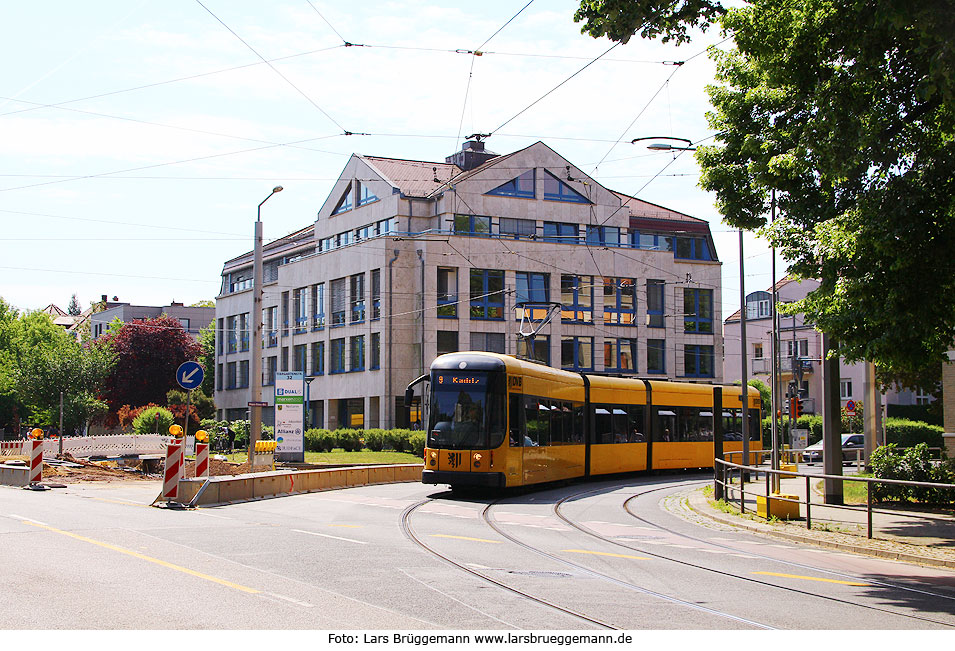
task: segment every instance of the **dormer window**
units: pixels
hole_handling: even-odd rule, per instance
[[[527,198],[535,198],[535,183],[536,177],[535,170],[531,169],[486,193],[487,195]]]
[[[378,200],[378,198],[374,193],[369,190],[367,186],[360,182],[356,182],[358,189],[358,200],[357,204],[359,207]]]
[[[590,204],[589,200],[550,172],[545,169],[545,176],[543,180],[544,199],[546,200]]]
[[[772,295],[768,292],[761,291],[752,293],[746,297],[746,319],[770,318],[771,314]]]

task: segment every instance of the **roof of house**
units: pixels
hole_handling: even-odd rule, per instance
[[[460,174],[462,170],[453,164],[379,157],[375,156],[359,156],[359,158],[368,164],[393,186],[398,188],[404,196],[427,198],[432,195],[434,191],[441,187],[451,178]]]
[[[783,287],[794,282],[799,282],[798,280],[790,276],[785,276],[785,277],[776,282],[774,287],[763,291],[771,292],[774,291],[778,292]],[[724,323],[736,322],[740,321],[740,311],[739,309],[725,319]]]

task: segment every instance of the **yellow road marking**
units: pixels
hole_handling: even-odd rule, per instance
[[[501,541],[490,540],[484,539],[467,537],[451,535],[437,534],[432,534],[432,537],[448,538],[452,539],[465,540],[471,541],[482,542],[494,544],[501,544]]]
[[[561,550],[567,553],[575,553],[595,555],[629,559],[640,560],[651,560],[650,558],[637,556],[618,554],[602,552],[582,550],[573,549]]]
[[[256,594],[260,591],[177,565],[111,544],[31,521],[23,521],[28,524],[40,528],[121,553],[183,573],[251,594]]]
[[[853,586],[866,586],[871,585],[866,583],[852,582],[830,579],[798,575],[760,571],[754,574],[775,576],[779,577],[801,579],[813,581],[839,584]]]

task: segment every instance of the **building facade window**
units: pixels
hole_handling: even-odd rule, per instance
[[[458,331],[442,331],[438,330],[436,339],[437,345],[437,354],[439,355],[456,352],[458,351]]]
[[[239,341],[239,350],[242,352],[249,351],[250,347],[250,332],[249,313],[243,313],[238,316],[237,326]]]
[[[311,286],[312,302],[312,330],[322,330],[325,326],[325,283],[319,283]]]
[[[663,234],[643,232],[634,230],[631,230],[629,234],[629,242],[631,247],[645,250],[666,251],[672,251],[672,237]]]
[[[223,377],[224,375],[223,364],[218,364],[216,372],[216,390],[219,391],[223,390]]]
[[[287,346],[283,346],[280,353],[281,359],[281,364],[280,369],[283,373],[289,371],[289,350]]]
[[[487,195],[527,198],[535,198],[536,169],[531,169],[486,193]]]
[[[769,292],[762,291],[755,292],[746,297],[747,314],[745,318],[750,319],[767,318],[771,316],[772,295]]]
[[[287,337],[289,334],[289,298],[290,294],[287,290],[281,293],[280,307],[281,309],[281,319],[282,323],[281,332],[281,337]]]
[[[345,370],[345,338],[340,338],[331,340],[330,345],[330,374],[343,373]]]
[[[263,335],[265,347],[269,348],[276,347],[278,343],[277,314],[278,306],[273,306],[263,309]]]
[[[357,182],[358,190],[358,206],[362,206],[378,200],[378,197],[364,184],[360,182]]]
[[[331,326],[345,325],[346,321],[346,285],[346,278],[331,280]]]
[[[664,339],[647,339],[647,373],[654,374],[666,374],[666,348]]]
[[[713,290],[695,289],[684,289],[684,332],[688,333],[713,334]]]
[[[488,269],[470,269],[470,319],[489,320],[504,320],[504,271]]]
[[[853,396],[852,379],[840,379],[840,397],[843,399],[851,399]]]
[[[381,333],[376,332],[370,334],[370,368],[374,370],[380,369],[381,348],[380,344],[381,338]]]
[[[808,351],[808,339],[801,339],[796,341],[788,340],[783,341],[782,344],[786,349],[785,357],[798,357],[805,358],[809,356]]]
[[[350,182],[344,193],[340,199],[332,213],[332,215],[337,215],[352,209],[353,206],[351,190],[351,186]]]
[[[561,318],[563,322],[593,323],[593,276],[561,275],[561,299],[562,305]]]
[[[292,371],[300,371],[306,374],[307,368],[306,369],[307,359],[307,344],[302,344],[293,346],[293,364]]]
[[[219,318],[217,321],[216,342],[217,354],[221,356],[224,352],[225,336],[225,319]],[[94,338],[98,336],[94,331]]]
[[[688,344],[684,346],[684,375],[688,377],[714,377],[715,373],[714,368],[714,347],[710,345],[690,345]]]
[[[358,335],[350,338],[349,372],[363,371],[365,367],[365,339],[364,335]]]
[[[237,362],[229,362],[226,366],[226,389],[237,389]]]
[[[508,236],[514,239],[527,238],[533,237],[536,233],[536,222],[533,220],[501,217],[499,220],[499,234],[503,236]]]
[[[604,320],[605,324],[626,325],[631,326],[636,324],[636,312],[635,279],[629,278],[603,278],[604,306],[603,304]]]
[[[376,320],[381,318],[381,269],[374,269],[371,273],[371,319]]]
[[[753,359],[759,359],[763,358],[763,343],[753,343]]]
[[[324,375],[325,367],[325,342],[319,341],[311,344],[311,375],[314,376]]]
[[[236,388],[248,388],[250,379],[249,376],[249,360],[242,360],[238,362],[238,371]]]
[[[505,337],[504,333],[477,332],[470,332],[470,350],[481,351],[505,354]]]
[[[709,247],[705,238],[683,237],[675,237],[674,257],[679,259],[712,260]]]
[[[546,303],[550,301],[549,286],[549,274],[536,272],[516,272],[516,303]]]
[[[307,298],[308,289],[305,287],[294,289],[292,295],[292,299],[294,319],[294,332],[298,334],[306,332],[308,321]]]
[[[610,371],[626,373],[632,373],[637,371],[635,362],[637,358],[637,340],[633,338],[608,338],[604,340],[604,362],[605,370]]]
[[[271,386],[275,384],[275,378],[277,370],[277,356],[270,356],[264,361],[266,362],[264,371],[263,386]]]
[[[591,202],[587,198],[568,185],[567,183],[548,171],[544,169],[543,184],[544,200],[589,204]]]
[[[570,337],[563,337],[561,341],[561,367],[570,370],[584,371],[593,370],[593,337],[587,336],[572,336]]]
[[[620,227],[596,226],[587,225],[586,229],[586,244],[593,246],[620,247]]]
[[[549,242],[575,244],[579,242],[579,228],[577,224],[560,222],[543,222],[543,240]]]
[[[437,267],[437,316],[440,318],[457,318],[457,268]]]
[[[460,214],[455,214],[454,219],[454,226],[453,230],[456,235],[463,235],[488,236],[491,232],[491,218],[487,216]]]
[[[546,365],[550,365],[550,339],[549,335],[538,335],[530,338],[519,338],[517,344],[517,353],[518,357],[522,357],[536,361]]]
[[[231,316],[226,319],[226,329],[227,351],[229,353],[234,353],[238,352],[237,321],[237,316]]]
[[[665,324],[664,311],[665,307],[664,298],[664,289],[665,285],[663,280],[648,279],[646,282],[647,302],[647,326],[655,328],[664,328]]]
[[[350,276],[350,323],[359,323],[364,321],[365,317],[365,277],[364,272]]]

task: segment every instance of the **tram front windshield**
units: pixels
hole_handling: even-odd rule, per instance
[[[432,394],[428,435],[428,446],[434,448],[461,449],[486,449],[498,447],[503,441],[505,410],[503,382],[497,375],[484,372],[442,372],[434,371],[431,383]]]

